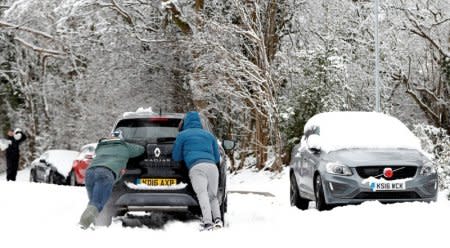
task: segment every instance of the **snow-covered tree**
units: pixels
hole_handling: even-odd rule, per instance
[[[450,189],[450,136],[446,132],[446,130],[434,127],[435,126],[427,125],[420,124],[415,126],[414,132],[421,140],[423,149],[430,154],[435,162],[436,169],[438,173],[439,177],[439,190]]]
[[[395,89],[401,85],[405,92],[414,102],[418,106],[429,122],[438,127],[444,128],[450,134],[450,20],[450,3],[447,1],[431,1],[419,0],[414,2],[408,1],[403,1],[390,5],[388,9],[396,19],[390,20],[395,28],[392,34],[395,44],[399,46],[399,50],[396,58],[392,57],[391,59],[398,59],[391,66],[388,71],[395,83],[393,87]]]
[[[152,106],[156,109],[160,108],[164,111],[171,111],[178,106],[187,106],[182,102],[186,99],[179,96],[178,81],[182,76],[175,76],[180,68],[174,47],[177,37],[177,32],[166,34],[161,24],[165,15],[158,4],[150,3],[128,2],[122,5],[120,1],[100,3],[96,1],[58,1],[16,1],[5,11],[0,23],[0,28],[3,44],[9,46],[8,51],[0,51],[10,55],[6,65],[9,69],[2,71],[3,89],[18,97],[16,103],[10,96],[4,104],[8,114],[10,125],[23,127],[30,135],[29,146],[33,155],[51,147],[78,149],[80,145],[96,141],[100,137],[107,135],[114,121],[122,112],[134,110],[141,106]]]
[[[281,1],[239,1],[235,0],[225,3],[218,1],[205,2],[205,9],[197,19],[201,20],[188,46],[193,69],[189,76],[194,103],[203,111],[212,113],[225,122],[222,126],[224,135],[239,135],[240,152],[243,157],[252,154],[256,157],[256,168],[262,168],[268,166],[275,170],[281,169],[281,135],[278,120],[279,111],[278,102],[281,86],[281,82],[275,77],[273,61],[279,45],[279,39],[283,26],[283,22],[286,15],[286,5]],[[267,164],[269,147],[273,148],[276,155],[275,160],[271,164]],[[217,16],[210,13],[224,13],[224,16]]]

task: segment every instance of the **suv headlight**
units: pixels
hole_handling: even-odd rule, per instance
[[[352,173],[351,169],[347,166],[339,163],[333,162],[329,163],[327,163],[326,167],[326,171],[329,173],[339,175],[349,176],[353,174]]]
[[[432,162],[428,162],[426,163],[422,166],[420,171],[420,175],[427,176],[431,175],[436,173],[436,170],[433,163]]]

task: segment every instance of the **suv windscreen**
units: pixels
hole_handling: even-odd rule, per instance
[[[165,140],[170,141],[174,141],[178,133],[178,126],[181,120],[182,119],[159,117],[144,118],[140,119],[125,119],[120,121],[117,125],[115,130],[121,130],[123,136],[125,140],[150,140],[154,139],[161,140],[163,143]]]

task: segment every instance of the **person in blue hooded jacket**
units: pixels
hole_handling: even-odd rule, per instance
[[[219,228],[223,226],[221,218],[220,208],[217,196],[219,177],[218,167],[217,166],[220,162],[220,156],[216,138],[209,132],[203,129],[200,118],[199,113],[193,111],[187,113],[183,121],[181,130],[176,139],[172,153],[172,157],[174,161],[184,161],[189,171],[189,176],[194,190],[198,199],[202,214],[202,230],[211,230],[214,228]]]

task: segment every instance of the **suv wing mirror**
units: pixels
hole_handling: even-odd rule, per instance
[[[223,140],[222,145],[225,150],[230,150],[234,149],[234,148],[236,144],[236,142],[232,140]]]

